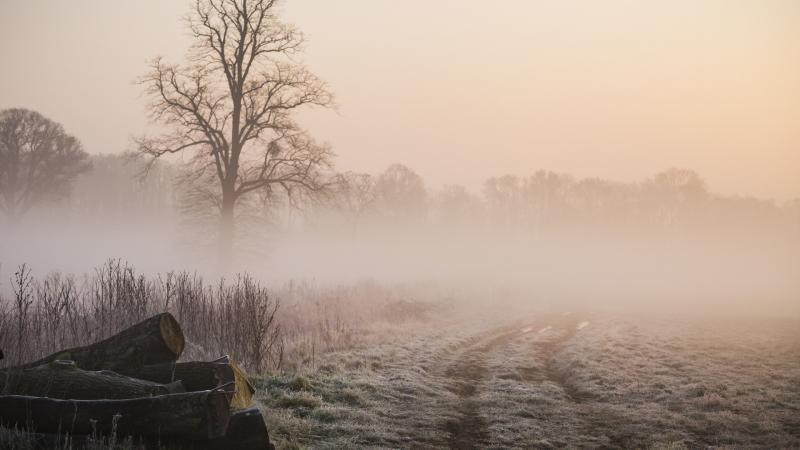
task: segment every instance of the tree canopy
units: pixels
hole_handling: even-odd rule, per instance
[[[61,125],[34,111],[16,108],[0,111],[0,210],[13,219],[19,218],[36,205],[45,201],[62,199],[67,196],[76,177],[92,168],[88,156],[77,138],[65,132]]]

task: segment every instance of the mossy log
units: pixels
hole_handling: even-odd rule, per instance
[[[146,365],[173,362],[177,360],[184,348],[185,343],[183,334],[178,323],[170,313],[162,313],[139,323],[120,332],[104,340],[85,346],[60,351],[39,360],[20,366],[27,368],[49,363],[56,360],[72,360],[80,368],[86,370],[112,370],[116,372],[122,372]]]
[[[97,433],[108,434],[114,430],[119,436],[143,436],[195,440],[204,440],[225,437],[230,417],[230,398],[227,392],[216,390],[120,400],[63,400],[37,397],[9,395],[0,396],[0,425],[7,427],[26,427],[41,433],[66,433],[77,435]]]
[[[57,360],[47,364],[21,369],[11,369],[0,371],[0,393],[7,395],[20,395],[66,399],[94,400],[99,399],[124,399],[176,393],[186,391],[180,381],[164,384],[127,377],[111,371],[88,371],[80,369],[71,361]]]
[[[122,374],[131,377],[163,384],[167,384],[178,380],[182,382],[187,391],[195,391],[208,390],[227,385],[233,394],[233,398],[230,406],[235,409],[242,409],[252,407],[252,398],[255,391],[246,374],[240,367],[227,356],[225,356],[212,362],[185,362],[150,365],[128,370],[122,370]]]

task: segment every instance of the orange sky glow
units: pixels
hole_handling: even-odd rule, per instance
[[[508,0],[499,3],[464,0],[411,1],[371,0],[287,0],[283,7],[285,19],[298,25],[308,36],[304,61],[331,86],[340,105],[337,111],[307,111],[299,117],[318,139],[334,145],[339,170],[377,172],[394,162],[403,162],[421,174],[433,189],[447,183],[461,183],[477,191],[486,177],[508,173],[526,175],[540,169],[633,182],[672,166],[696,169],[716,192],[785,200],[800,197],[800,3],[794,0],[560,1]],[[131,149],[131,137],[147,130],[143,95],[133,81],[147,71],[146,60],[159,55],[180,63],[190,42],[182,18],[189,10],[189,2],[148,0],[127,3],[96,0],[6,2],[0,0],[0,108],[25,107],[41,111],[81,139],[89,152],[106,153]]]

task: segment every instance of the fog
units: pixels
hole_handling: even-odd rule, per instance
[[[3,288],[10,289],[10,276],[18,265],[26,262],[39,276],[54,270],[79,275],[89,273],[109,259],[123,259],[141,272],[152,275],[173,271],[194,271],[213,278],[245,271],[275,286],[300,281],[325,286],[346,285],[368,280],[389,285],[431,284],[490,305],[511,302],[597,310],[684,312],[764,316],[800,314],[800,210],[796,201],[778,205],[771,201],[715,195],[695,172],[673,169],[628,184],[540,171],[524,176],[487,177],[483,191],[477,193],[452,185],[442,190],[430,189],[408,166],[396,165],[374,175],[361,174],[370,189],[366,200],[354,206],[352,185],[335,187],[322,198],[309,198],[289,204],[281,194],[246,205],[238,219],[235,260],[221,266],[216,241],[216,217],[182,209],[181,185],[175,182],[180,166],[164,162],[145,179],[138,178],[143,164],[117,156],[95,156],[92,171],[78,179],[68,201],[39,207],[15,224],[5,220],[0,244]]]
[[[0,1],[0,389],[0,448],[118,449],[173,448],[299,449],[304,448],[797,448],[800,437],[800,99],[800,0],[434,0],[69,0]]]
[[[40,275],[56,270],[81,276],[109,259],[123,259],[148,275],[188,269],[214,278],[244,271],[275,285],[298,279],[330,286],[368,280],[391,284],[431,283],[497,300],[610,308],[778,315],[800,312],[800,159],[798,155],[798,10],[796,2],[621,2],[507,2],[489,7],[480,2],[413,2],[407,5],[361,0],[342,2],[289,1],[279,6],[275,16],[307,33],[288,36],[290,53],[285,60],[306,85],[300,106],[240,144],[242,170],[229,178],[218,159],[219,177],[248,192],[230,201],[205,171],[203,152],[165,150],[201,144],[179,110],[168,113],[171,97],[158,98],[158,88],[179,66],[146,62],[160,54],[181,65],[199,52],[183,17],[192,10],[183,3],[139,2],[134,6],[92,1],[72,3],[8,2],[0,6],[0,53],[18,68],[0,73],[0,109],[19,107],[35,110],[62,126],[90,156],[91,170],[78,168],[25,213],[0,216],[0,289],[8,290],[11,273],[24,262]],[[314,164],[314,176],[297,181],[298,191],[275,180],[245,179],[259,172],[257,164],[300,147]],[[230,108],[208,101],[209,117],[224,117],[219,135],[230,136]],[[236,223],[232,254],[222,256],[217,244]],[[216,73],[196,95],[224,88],[223,76]],[[148,157],[161,158],[143,179]],[[35,21],[44,24],[32,36],[24,31]],[[205,156],[228,152],[227,142]],[[227,206],[235,218],[219,221]]]

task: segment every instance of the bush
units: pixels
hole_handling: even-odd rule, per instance
[[[121,261],[111,260],[79,283],[72,277],[50,274],[41,281],[34,279],[28,266],[22,265],[12,277],[12,299],[8,301],[0,297],[0,346],[6,353],[5,365],[17,364],[36,359],[64,348],[85,345],[107,337],[124,328],[161,312],[168,311],[175,315],[182,327],[187,343],[186,358],[213,358],[227,353],[249,370],[258,372],[280,366],[283,358],[283,342],[276,318],[280,303],[271,297],[266,288],[247,275],[239,275],[231,282],[221,279],[216,285],[208,285],[196,274],[171,272],[149,280]]]

